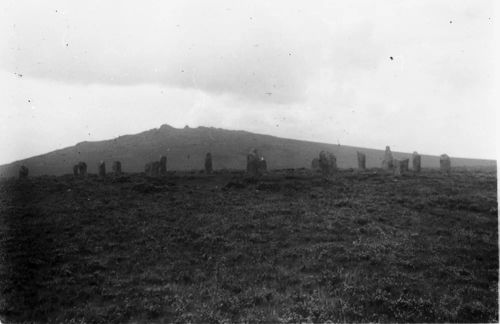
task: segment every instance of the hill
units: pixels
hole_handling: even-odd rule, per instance
[[[144,170],[144,163],[158,159],[162,153],[168,156],[168,170],[187,170],[202,169],[206,152],[212,152],[214,169],[245,169],[246,155],[252,148],[257,148],[266,158],[270,169],[310,167],[311,160],[322,150],[327,150],[336,154],[339,168],[355,168],[357,164],[356,150],[367,154],[367,167],[379,167],[383,158],[383,150],[379,150],[349,146],[294,140],[247,132],[205,127],[177,129],[168,125],[163,125],[159,128],[149,130],[138,134],[122,136],[109,140],[90,142],[81,142],[74,146],[0,166],[0,177],[16,176],[20,165],[26,165],[30,171],[30,175],[60,175],[72,172],[72,166],[79,161],[86,161],[90,173],[97,173],[97,163],[101,160],[105,161],[109,169],[113,160],[121,160],[124,172],[140,172]],[[496,162],[492,160],[469,159],[452,157],[452,166],[495,166]],[[436,156],[422,155],[422,167],[439,167],[439,158]],[[395,159],[409,157],[410,153],[394,152]]]

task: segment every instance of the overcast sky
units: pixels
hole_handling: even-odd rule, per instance
[[[243,130],[298,139],[384,149],[389,144],[393,150],[468,157],[495,158],[496,138],[496,112],[493,99],[494,91],[495,23],[493,1],[190,1],[1,1],[0,3],[0,164],[73,145],[78,142],[108,139],[121,135],[135,133],[168,124],[177,127],[209,126]]]

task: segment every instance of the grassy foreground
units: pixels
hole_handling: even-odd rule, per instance
[[[33,178],[24,180],[2,180],[0,184],[0,317],[4,322],[16,321],[81,323],[136,322],[294,322],[498,322],[498,221],[496,170],[455,170],[450,177],[430,170],[397,178],[379,171],[360,173],[343,171],[328,180],[305,170],[273,171],[259,180],[247,178],[239,171],[211,175],[176,173],[164,178],[147,178],[136,173],[118,177],[75,179],[70,176]]]

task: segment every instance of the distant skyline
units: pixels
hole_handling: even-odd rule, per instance
[[[44,1],[7,1],[0,3],[0,122],[0,165],[87,141],[97,141],[140,132],[167,124],[180,128],[204,126],[246,131],[302,140],[381,149],[388,145],[395,151],[463,157],[496,159],[497,138],[496,65],[498,34],[494,33],[497,16],[494,1],[233,1]]]

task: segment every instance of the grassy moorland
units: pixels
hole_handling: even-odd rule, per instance
[[[360,173],[343,171],[328,180],[304,170],[275,171],[259,179],[251,179],[238,172],[219,173],[214,175],[176,173],[164,178],[147,178],[137,173],[117,177],[76,179],[69,176],[3,180],[0,184],[0,318],[4,321],[25,321],[79,323],[138,322],[327,322],[498,322],[498,223],[496,170],[456,170],[449,176],[430,170],[397,178],[379,171]]]

